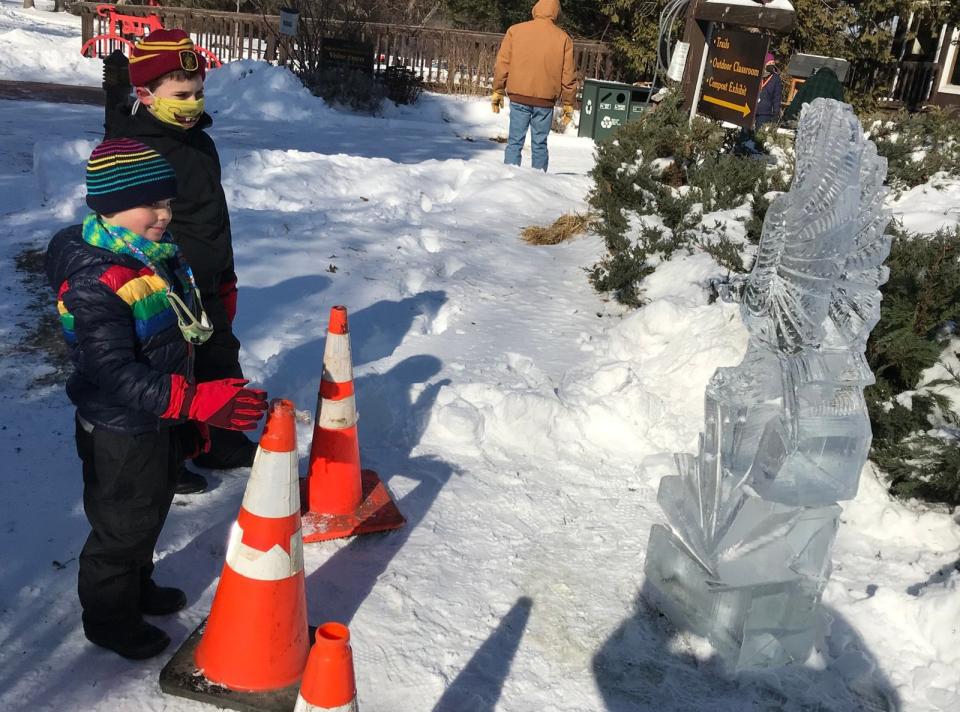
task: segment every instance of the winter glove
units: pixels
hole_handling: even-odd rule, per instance
[[[229,321],[232,326],[236,314],[237,306],[238,291],[236,285],[236,279],[220,284],[219,295],[222,303],[226,312]]]
[[[192,459],[202,454],[208,453],[210,449],[210,440],[209,429],[207,425],[203,423],[195,421],[189,421],[178,427],[179,431],[181,443],[183,450],[183,456],[185,460]]]
[[[573,106],[568,104],[564,104],[563,109],[561,121],[562,126],[565,128],[572,122],[573,118],[574,110]]]
[[[498,91],[494,91],[492,95],[491,100],[492,109],[493,113],[498,114],[504,103],[504,96],[502,92]]]
[[[264,416],[268,406],[266,391],[244,387],[249,381],[245,379],[229,378],[195,384],[187,384],[179,417],[186,417],[216,427],[232,430],[254,430],[258,421]]]

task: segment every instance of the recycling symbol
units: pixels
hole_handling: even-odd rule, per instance
[[[587,115],[591,115],[593,113],[593,109],[592,100],[588,100],[586,103],[584,110]]]
[[[609,116],[604,116],[601,120],[600,124],[602,128],[607,129],[614,125],[613,119]]]

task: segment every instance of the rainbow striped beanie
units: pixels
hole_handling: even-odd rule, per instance
[[[88,160],[86,173],[87,205],[98,214],[111,214],[139,206],[151,204],[162,200],[175,198],[177,193],[176,177],[173,169],[166,159],[153,149],[136,141],[128,139],[107,139],[97,146]]]

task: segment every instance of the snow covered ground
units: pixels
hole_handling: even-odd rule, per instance
[[[381,119],[334,112],[276,68],[245,61],[211,73],[207,88],[232,216],[241,289],[237,327],[246,374],[308,412],[315,404],[329,306],[345,303],[350,310],[363,461],[387,481],[409,523],[394,533],[306,547],[310,621],[341,620],[351,626],[361,710],[368,712],[743,710],[960,710],[960,575],[957,571],[960,527],[949,514],[890,500],[868,464],[857,499],[846,504],[823,609],[825,646],[803,667],[727,681],[705,643],[679,635],[640,599],[648,528],[660,519],[655,482],[641,478],[638,463],[649,453],[694,449],[702,418],[702,390],[715,367],[737,363],[747,340],[735,307],[708,303],[702,284],[722,271],[706,255],[682,256],[665,264],[649,279],[646,308],[628,313],[592,292],[583,271],[602,254],[598,237],[538,249],[519,241],[520,229],[584,207],[593,143],[567,136],[552,136],[550,174],[501,165],[507,114],[493,116],[486,101],[427,96],[415,108],[393,108]],[[0,710],[195,710],[201,705],[161,695],[156,680],[167,656],[134,665],[85,642],[75,593],[76,559],[86,534],[70,406],[61,387],[36,382],[49,369],[42,357],[11,348],[37,308],[13,259],[26,248],[43,246],[55,230],[83,216],[83,164],[102,131],[102,113],[96,107],[0,101],[0,558]],[[175,617],[157,620],[180,645],[209,609],[247,472],[211,473],[213,492],[177,499],[158,547],[157,579],[186,588],[190,607]],[[97,84],[99,65],[80,58],[77,18],[19,9],[5,0],[0,5],[0,77]],[[956,182],[897,203],[898,212],[918,226],[958,220]],[[300,451],[307,456],[309,424],[302,424]]]

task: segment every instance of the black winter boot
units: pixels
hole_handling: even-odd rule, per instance
[[[152,615],[168,615],[181,610],[186,606],[186,595],[182,590],[172,587],[160,587],[151,581],[142,587],[140,598],[140,610],[143,614]]]
[[[162,630],[141,620],[131,625],[115,626],[84,626],[84,631],[88,640],[96,645],[113,651],[125,658],[136,660],[146,659],[157,655],[167,648],[171,641],[170,637]]]
[[[175,494],[184,495],[198,494],[207,490],[208,486],[208,481],[204,476],[189,469],[185,466],[181,466],[178,481],[175,490]]]

